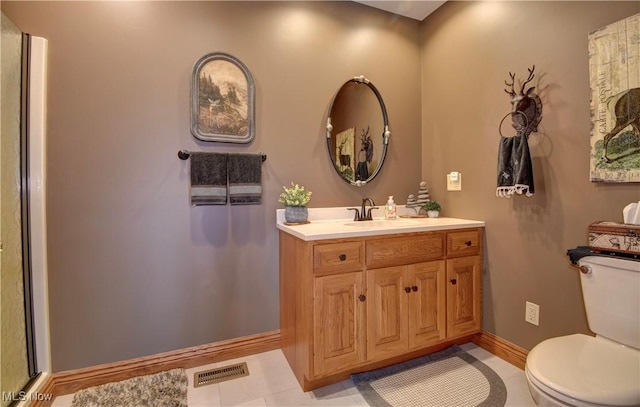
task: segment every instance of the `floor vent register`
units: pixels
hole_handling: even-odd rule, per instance
[[[212,369],[200,372],[196,372],[194,375],[194,387],[198,387],[230,380],[249,375],[249,371],[246,362],[236,364]]]

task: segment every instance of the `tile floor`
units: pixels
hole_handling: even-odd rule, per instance
[[[369,406],[349,380],[344,381],[305,393],[300,388],[280,349],[233,360],[187,369],[189,379],[188,402],[189,407],[230,406],[344,406],[364,407]],[[473,344],[465,344],[460,347],[491,368],[501,377],[507,388],[507,395],[506,407],[535,407],[530,396],[523,371]],[[193,377],[195,372],[236,363],[246,361],[251,375],[233,380],[197,388],[193,388]],[[66,395],[54,399],[53,407],[64,407],[70,405],[74,395]]]

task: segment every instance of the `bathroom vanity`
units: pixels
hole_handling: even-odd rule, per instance
[[[283,351],[302,388],[306,391],[348,378],[351,373],[366,371],[434,352],[454,343],[466,342],[481,329],[482,234],[484,222],[449,218],[425,219],[420,218],[361,222],[318,220],[305,225],[288,226],[278,221],[280,245],[280,327]]]

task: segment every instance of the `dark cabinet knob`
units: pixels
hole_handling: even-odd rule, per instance
[[[456,285],[457,281],[456,279],[451,279],[450,282],[452,285]]]
[[[411,289],[410,287],[405,287],[404,289],[406,293],[410,293]]]
[[[418,286],[415,286],[415,285],[411,287],[412,291],[417,292],[418,290]]]
[[[468,240],[463,243],[467,246],[471,246],[472,244],[473,243],[469,240]]]
[[[361,294],[358,298],[360,302],[364,302],[366,300],[366,296]]]
[[[345,254],[340,254],[339,257],[340,261],[345,261],[347,257]]]

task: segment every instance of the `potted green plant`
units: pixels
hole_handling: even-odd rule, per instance
[[[439,215],[440,210],[441,212],[441,206],[437,201],[433,200],[429,200],[424,204],[424,208],[427,212],[428,217],[433,218],[437,218]]]
[[[290,223],[297,223],[306,222],[308,218],[308,213],[307,206],[310,201],[312,191],[305,190],[304,186],[301,186],[292,182],[290,187],[283,186],[284,192],[280,194],[278,202],[285,205],[285,220]]]

